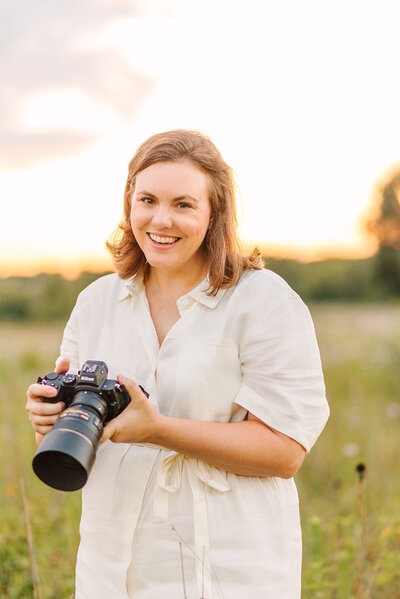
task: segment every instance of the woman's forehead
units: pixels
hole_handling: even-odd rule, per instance
[[[189,195],[196,198],[205,196],[208,197],[209,180],[207,174],[190,161],[186,160],[177,162],[162,162],[156,163],[139,172],[136,177],[134,192],[137,195],[144,193],[151,193],[155,196],[168,194],[166,195],[182,196]]]

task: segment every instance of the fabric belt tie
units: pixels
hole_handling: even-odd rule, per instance
[[[168,502],[170,493],[176,493],[181,485],[184,464],[187,471],[193,498],[193,512],[196,567],[196,577],[200,599],[211,599],[211,570],[209,533],[206,498],[206,486],[222,494],[231,489],[227,479],[227,473],[198,459],[188,457],[178,452],[165,458],[158,469],[157,476],[157,482],[154,493],[153,522],[168,522]]]

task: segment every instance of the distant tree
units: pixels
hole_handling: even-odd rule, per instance
[[[377,281],[382,287],[385,292],[391,294],[400,294],[400,164],[383,183],[377,187],[376,199],[377,205],[377,213],[375,217],[368,222],[367,227],[370,233],[374,234],[378,243],[378,247],[375,259],[375,273]]]

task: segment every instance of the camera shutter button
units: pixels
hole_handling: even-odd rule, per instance
[[[57,373],[53,372],[49,373],[46,377],[46,379],[49,381],[55,380],[57,379],[59,375]]]

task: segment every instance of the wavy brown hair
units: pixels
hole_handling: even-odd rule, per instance
[[[232,287],[237,283],[243,271],[253,269],[258,270],[264,267],[260,252],[256,247],[250,256],[245,257],[240,254],[238,240],[235,183],[232,169],[226,164],[218,150],[210,139],[197,131],[185,130],[174,130],[150,136],[137,150],[129,164],[127,180],[124,195],[123,216],[118,226],[105,245],[112,255],[116,270],[121,278],[126,279],[136,274],[147,276],[149,265],[133,234],[130,222],[131,203],[137,174],[155,163],[188,160],[207,174],[209,185],[209,200],[211,209],[210,226],[202,245],[208,265],[208,275],[210,284],[209,293],[215,295],[219,289]]]

